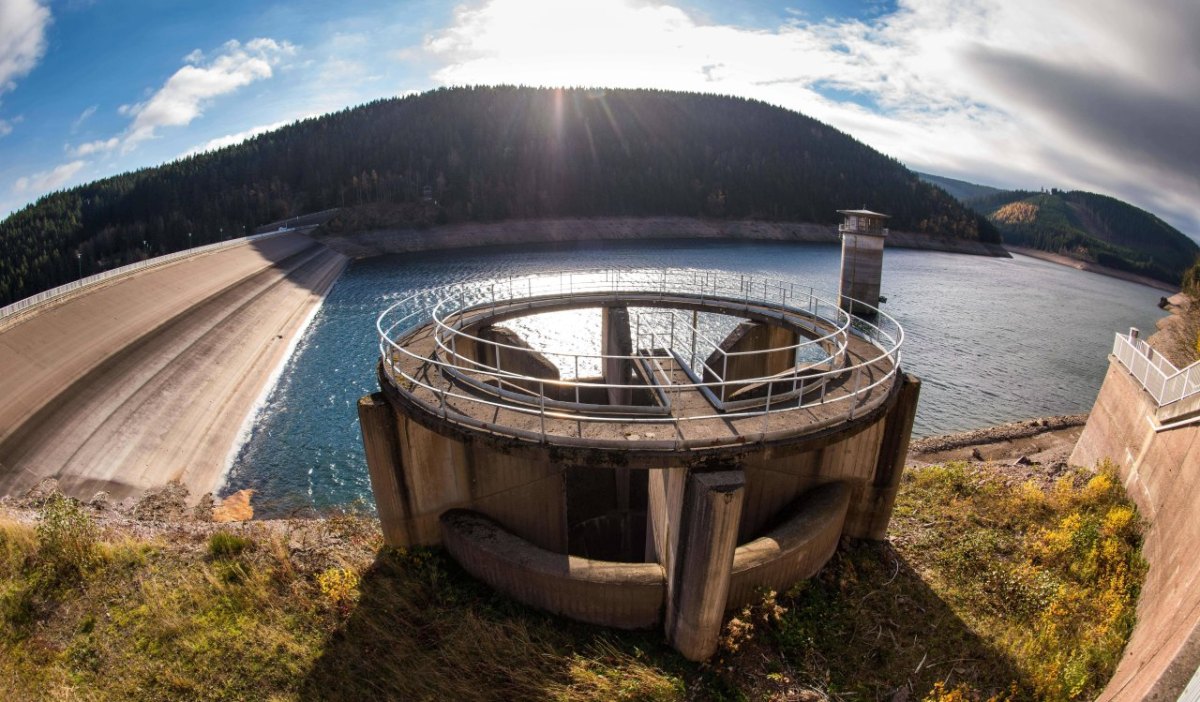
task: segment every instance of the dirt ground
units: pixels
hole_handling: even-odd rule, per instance
[[[926,465],[958,460],[985,462],[1001,467],[1015,479],[1053,480],[1067,468],[1067,461],[1086,423],[1087,415],[1069,415],[1030,419],[967,432],[923,438],[910,442],[907,465]]]

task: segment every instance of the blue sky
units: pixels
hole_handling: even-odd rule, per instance
[[[1200,4],[1186,0],[1056,0],[823,0],[790,2],[697,0],[469,0],[465,3],[298,0],[284,3],[99,0],[0,0],[0,217],[46,192],[218,146],[287,122],[376,99],[448,85],[499,83],[669,88],[741,95],[771,102],[821,119],[915,168],[1001,187],[1078,188],[1115,195],[1150,210],[1195,237],[1200,231],[1200,140],[1193,136],[1200,109]]]

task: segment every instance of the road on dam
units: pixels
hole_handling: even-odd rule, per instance
[[[193,500],[217,486],[241,427],[298,333],[348,260],[301,233],[287,233],[201,254],[92,285],[59,302],[50,302],[0,324],[0,494],[21,494],[48,477],[57,478],[64,493],[85,500],[102,489],[118,500],[175,480],[187,487]]]

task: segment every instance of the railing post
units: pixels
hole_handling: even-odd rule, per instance
[[[724,403],[726,399],[726,387],[727,389],[726,380],[727,376],[728,354],[722,351],[723,360],[722,375],[720,379],[722,383],[721,390],[721,401]]]
[[[764,442],[769,426],[769,421],[773,384],[772,380],[768,377],[767,384],[768,386],[766,402],[762,432]]]
[[[698,311],[693,309],[691,344],[691,352],[690,356],[691,360],[691,364],[694,368],[696,364],[696,338],[698,331]]]
[[[858,403],[858,394],[862,371],[860,367],[854,371],[855,380],[854,389],[851,395],[851,404],[848,418],[853,421],[854,418],[854,412]]]
[[[546,443],[545,420],[545,402],[544,381],[539,381],[540,414],[540,424],[542,443]]]

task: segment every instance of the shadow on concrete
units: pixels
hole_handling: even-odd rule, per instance
[[[684,685],[687,699],[786,697],[787,690],[819,689],[838,699],[921,699],[936,682],[965,683],[986,695],[1028,686],[1012,661],[975,633],[889,545],[854,544],[842,549],[818,576],[778,601],[789,611],[771,625],[761,622],[762,607],[752,613],[754,632],[738,641],[737,651],[722,650],[712,665],[690,664],[666,645],[659,631],[625,632],[579,624],[533,610],[500,596],[468,576],[440,551],[380,552],[361,584],[361,599],[342,627],[329,640],[301,686],[303,700],[528,699],[563,697],[571,692],[606,697],[595,676],[647,695],[658,686]]]

